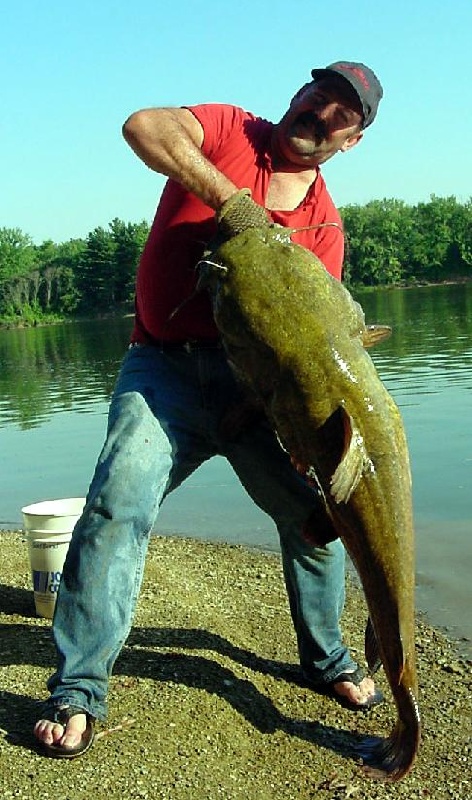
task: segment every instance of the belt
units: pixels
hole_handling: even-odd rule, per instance
[[[196,352],[200,350],[215,349],[222,349],[222,342],[218,339],[188,339],[190,340],[176,341],[166,341],[162,340],[154,342],[154,346],[163,352],[168,352],[183,351],[189,353]],[[139,343],[132,343],[129,347],[139,346]]]
[[[198,340],[189,339],[184,341],[164,341],[160,342],[159,347],[162,351],[177,351],[182,350],[188,353],[196,352],[200,350],[215,349],[222,349],[222,344],[221,340],[208,340],[204,339]]]

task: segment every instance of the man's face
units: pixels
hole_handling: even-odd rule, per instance
[[[276,127],[275,140],[279,157],[295,166],[313,167],[323,163],[339,151],[346,151],[356,144],[362,137],[360,126],[362,122],[362,109],[358,96],[346,81],[341,78],[328,77],[306,85],[297,94],[293,99],[288,110]]]

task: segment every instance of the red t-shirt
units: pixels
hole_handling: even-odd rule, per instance
[[[132,342],[175,341],[218,338],[218,332],[213,318],[209,296],[206,291],[195,294],[196,276],[195,267],[207,243],[216,233],[215,212],[170,178],[166,184],[141,258],[137,275],[135,324],[132,336]],[[272,172],[270,144],[274,124],[236,107],[220,104],[206,104],[189,107],[204,129],[203,154],[239,188],[250,188],[254,201],[264,206]],[[320,172],[300,206],[291,211],[270,211],[273,221],[288,227],[302,227],[327,222],[337,223],[340,227],[330,227],[298,232],[291,238],[315,253],[334,277],[341,279],[344,244],[341,219],[330,197]]]

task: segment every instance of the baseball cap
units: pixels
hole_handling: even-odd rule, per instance
[[[329,65],[325,68],[317,69],[313,69],[311,73],[313,78],[316,80],[333,74],[341,76],[348,81],[356,92],[361,102],[363,110],[363,121],[362,128],[365,128],[373,122],[375,118],[380,100],[383,95],[383,90],[379,81],[374,72],[362,63],[340,61]]]

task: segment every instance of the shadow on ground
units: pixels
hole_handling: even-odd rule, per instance
[[[216,695],[230,705],[261,733],[269,734],[279,731],[341,754],[347,758],[357,758],[356,746],[360,740],[358,735],[319,722],[294,719],[280,711],[268,696],[260,691],[252,680],[239,678],[231,667],[232,662],[259,674],[280,681],[299,683],[297,669],[294,665],[263,658],[249,651],[236,646],[223,637],[205,630],[177,628],[136,628],[132,632],[115,665],[114,675],[150,679],[160,683],[180,684]],[[0,665],[25,665],[47,668],[49,674],[55,669],[55,652],[49,627],[21,624],[0,625],[0,636],[3,644]],[[36,751],[35,742],[31,732],[34,722],[41,715],[41,703],[24,695],[3,690],[0,694],[0,727],[7,733],[7,742]],[[228,666],[224,666],[211,657],[211,653],[225,658]],[[205,651],[205,655],[184,652],[187,650]]]

